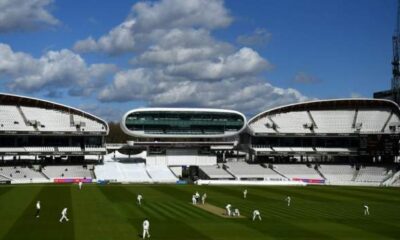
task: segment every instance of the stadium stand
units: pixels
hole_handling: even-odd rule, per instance
[[[69,132],[76,131],[76,128],[70,120],[70,114],[56,110],[45,109],[43,108],[29,107],[21,106],[22,113],[24,114],[28,122],[34,123],[36,120],[37,124],[37,129],[40,131],[65,131]]]
[[[98,160],[101,161],[102,157],[106,152],[104,145],[104,138],[108,133],[108,125],[104,120],[80,110],[60,104],[44,100],[29,97],[0,93],[0,161],[12,161],[21,159],[21,156],[25,156],[23,160],[28,164],[30,161],[43,160],[61,161],[72,160],[76,162],[85,160],[84,154],[99,155]],[[84,146],[88,145],[86,153]],[[17,162],[16,165],[22,164]]]
[[[398,129],[400,121],[399,115],[398,117],[396,114],[392,114],[390,117],[390,118],[385,127],[384,132],[388,133],[395,132],[397,128]]]
[[[389,117],[391,112],[390,110],[385,110],[371,109],[361,110],[361,108],[358,112],[357,117],[357,123],[361,123],[361,131],[364,132],[381,132],[384,126],[385,122]]]
[[[285,180],[285,178],[269,168],[266,168],[258,164],[250,164],[243,162],[229,162],[225,164],[226,168],[227,171],[233,175],[238,179],[242,180],[249,179],[258,179],[263,180],[278,181]]]
[[[81,165],[77,166],[64,165],[62,166],[46,166],[42,168],[42,173],[46,175],[47,177],[51,179],[58,178],[93,178],[93,175],[90,169]]]
[[[34,131],[34,128],[31,126],[27,126],[17,107],[15,106],[5,105],[1,105],[0,103],[0,130],[9,131]]]
[[[310,115],[311,114],[316,124],[315,131],[317,133],[346,133],[353,132],[352,125],[354,119],[355,111],[351,110],[319,110],[317,111],[310,111]]]
[[[39,172],[38,172],[33,169],[26,167],[22,167],[18,166],[10,167],[2,166],[4,167],[0,167],[0,175],[9,179],[14,183],[33,183],[44,182],[48,182],[48,179]]]
[[[205,165],[212,165],[216,164],[216,156],[212,155],[199,155],[198,150],[188,149],[167,149],[166,154],[164,155],[148,155],[145,162],[149,165],[156,165],[154,166],[165,165],[171,166],[178,165],[194,165],[198,166]]]
[[[46,146],[44,147],[26,147],[24,148],[26,152],[41,152],[45,153],[46,152],[51,153],[55,152],[55,148],[54,147]]]
[[[150,176],[153,182],[166,183],[175,183],[178,179],[171,171],[167,166],[147,166],[146,169],[147,172]]]
[[[74,146],[63,147],[59,146],[61,147],[57,147],[58,151],[61,152],[82,152],[82,148],[80,147],[76,147],[78,146],[74,147]]]
[[[85,146],[84,151],[87,152],[106,152],[106,148],[101,146]]]
[[[105,126],[97,121],[95,121],[79,115],[75,115],[73,116],[75,124],[85,123],[82,126],[81,124],[81,129],[82,131],[93,132],[97,132],[106,131]]]
[[[211,166],[200,166],[199,168],[202,173],[203,174],[204,174],[206,179],[234,179],[234,177],[225,170],[222,166],[218,165],[215,165]]]
[[[318,170],[320,171],[320,172],[330,184],[332,184],[351,183],[352,179],[353,179],[355,174],[355,170],[352,166],[343,164],[345,165],[320,165]]]
[[[384,181],[384,180],[392,175],[392,171],[387,169],[383,167],[369,166],[365,166],[367,167],[361,167],[359,170],[357,175],[355,179],[356,182],[367,182],[380,183]]]
[[[24,153],[26,151],[24,147],[0,147],[0,153],[5,153],[9,154],[18,153]]]
[[[182,179],[182,166],[169,166],[169,168],[176,178],[180,179],[181,177]]]
[[[400,187],[400,178],[399,178],[393,182],[392,185],[392,186],[396,186]]]
[[[5,177],[0,174],[0,182],[9,181],[12,179],[10,178]]]
[[[273,121],[277,126],[277,130],[280,131],[280,129],[284,129],[285,133],[287,131],[293,133],[308,133],[311,131],[303,126],[309,124],[313,123],[312,122],[307,114],[307,112],[294,111],[294,112],[283,113],[270,116]]]
[[[144,163],[123,163],[111,161],[105,161],[104,165],[100,165],[96,166],[95,170],[95,174],[98,180],[107,180],[121,182],[149,183],[153,181],[148,174]]]
[[[273,166],[275,171],[288,178],[289,179],[297,178],[306,179],[322,179],[322,178],[316,170],[312,167],[308,167],[307,165],[303,164],[274,164]]]
[[[349,153],[354,152],[357,150],[353,148],[347,148],[341,147],[343,148],[337,147],[328,147],[330,148],[324,147],[317,147],[315,148],[317,152],[332,152],[345,153]]]
[[[9,180],[13,183],[50,182],[58,178],[92,178],[122,182],[149,183],[174,183],[179,179],[196,181],[198,177],[206,179],[236,182],[241,181],[252,181],[258,184],[279,182],[283,184],[296,181],[321,184],[386,186],[391,185],[400,185],[398,173],[393,174],[398,167],[400,120],[400,109],[395,103],[386,100],[368,99],[343,99],[316,101],[292,104],[268,110],[257,115],[248,122],[243,114],[234,111],[213,109],[166,108],[140,109],[128,111],[121,121],[121,130],[135,139],[126,143],[105,144],[105,137],[108,133],[108,125],[104,120],[78,109],[39,99],[0,93],[0,165],[4,166],[0,173],[0,181],[4,182]],[[21,166],[34,164],[35,169]],[[106,153],[120,149],[122,153]],[[90,163],[95,163],[94,167],[83,167]],[[136,152],[144,152],[139,156],[131,155]]]
[[[270,133],[276,133],[276,124],[272,122],[269,118],[265,117],[263,118],[262,118],[258,121],[253,124],[252,126],[255,132]]]

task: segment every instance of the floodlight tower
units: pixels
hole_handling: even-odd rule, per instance
[[[399,91],[400,87],[400,59],[399,55],[400,49],[399,50],[400,44],[400,0],[398,0],[397,16],[396,21],[396,25],[394,34],[392,38],[393,51],[392,70],[393,77],[392,78],[392,91],[397,92]]]
[[[373,93],[374,98],[383,99],[388,99],[393,101],[400,105],[400,0],[398,0],[397,5],[397,14],[396,19],[395,30],[392,39],[393,50],[392,71],[391,87],[390,90],[380,91]]]

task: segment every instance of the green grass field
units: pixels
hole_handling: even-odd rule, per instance
[[[242,199],[242,191],[245,187],[176,185],[87,185],[79,192],[77,185],[31,185],[11,186],[0,186],[0,239],[8,240],[17,239],[30,240],[61,239],[98,240],[103,239],[112,240],[139,239],[143,218],[149,218],[151,239],[202,239],[324,239],[400,239],[400,189],[396,188],[338,187],[319,186],[297,187],[248,187],[248,199]],[[240,219],[229,219],[218,216],[190,205],[191,196],[195,191],[206,192],[208,196],[207,202],[222,208],[229,202],[248,218]],[[68,207],[70,221],[62,224],[58,222],[63,207]],[[261,222],[250,220],[252,209],[260,209],[263,218]],[[42,208],[40,219],[34,218],[36,200],[41,200]],[[142,193],[144,198],[142,207],[136,206],[136,193]],[[370,205],[371,216],[363,216],[363,203]],[[292,206],[288,208],[284,199],[289,194],[292,199]]]

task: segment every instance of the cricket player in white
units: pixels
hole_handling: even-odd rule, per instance
[[[197,190],[195,194],[196,202],[200,202],[200,195]]]
[[[247,195],[247,190],[246,188],[243,192],[243,198],[246,199]]]
[[[83,182],[81,180],[78,184],[79,188],[80,191],[82,188]]]
[[[35,213],[36,218],[39,218],[40,216],[40,210],[41,208],[40,201],[37,201],[36,206],[36,215]]]
[[[235,208],[233,215],[234,216],[239,217],[240,216],[240,212],[238,208]]]
[[[259,210],[254,210],[253,213],[253,220],[254,222],[257,217],[260,221],[262,220]]]
[[[62,216],[61,217],[59,221],[62,222],[65,218],[66,221],[70,221],[69,220],[67,217],[67,208],[64,208],[61,213]]]
[[[231,216],[231,204],[227,204],[226,207],[226,214],[229,216]]]
[[[148,238],[150,238],[149,230],[150,226],[150,224],[148,220],[146,218],[143,222],[143,233],[142,238],[145,239],[147,233]]]
[[[286,199],[287,203],[288,208],[289,207],[291,202],[291,198],[289,195]]]
[[[195,205],[197,204],[197,201],[195,195],[192,195],[192,204]]]
[[[207,198],[207,194],[205,192],[202,196],[201,201],[202,199],[202,203],[204,206],[205,202],[206,198]]]
[[[140,207],[141,206],[141,202],[142,198],[143,198],[141,194],[138,194],[137,197],[137,203]]]
[[[364,215],[370,215],[369,210],[369,209],[368,205],[364,204]]]

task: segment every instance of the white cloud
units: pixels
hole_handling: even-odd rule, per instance
[[[133,50],[135,46],[135,41],[134,37],[133,28],[135,24],[135,20],[130,20],[124,22],[115,28],[110,31],[107,35],[103,36],[97,41],[90,37],[84,40],[78,41],[74,46],[74,50],[81,52],[102,51],[111,55],[114,55]]]
[[[186,27],[198,27],[210,29],[225,27],[231,23],[232,19],[223,4],[222,0],[164,0],[157,2],[139,2],[133,6],[131,16],[137,19],[138,29],[141,31],[146,31],[156,29],[183,28]]]
[[[254,114],[261,111],[265,110],[266,108],[300,101],[304,101],[308,99],[295,89],[284,89],[275,87],[255,77],[237,78],[225,79],[213,82],[201,81],[190,81],[189,79],[181,78],[175,82],[173,78],[166,77],[160,72],[153,72],[148,69],[136,69],[118,73],[115,77],[113,83],[105,88],[100,92],[99,99],[105,102],[112,101],[122,102],[136,100],[142,100],[148,102],[148,106],[201,107],[208,107],[234,109],[250,114]]]
[[[5,80],[7,85],[11,90],[24,92],[43,91],[48,91],[50,95],[56,94],[61,89],[66,89],[73,93],[89,94],[91,90],[101,87],[105,76],[117,70],[114,65],[106,64],[97,64],[87,65],[85,61],[78,55],[69,50],[65,49],[58,51],[49,51],[39,58],[34,58],[30,55],[22,52],[14,52],[10,46],[0,43],[0,78]]]
[[[74,50],[80,52],[102,52],[111,55],[116,55],[128,52],[132,52],[136,49],[145,47],[152,44],[154,40],[157,40],[175,29],[199,28],[208,30],[228,26],[232,20],[227,10],[223,7],[223,0],[163,0],[158,2],[139,2],[133,6],[130,16],[122,23],[114,28],[105,35],[96,40],[91,37],[76,42],[74,46]],[[176,40],[176,35],[172,37]]]
[[[130,70],[118,72],[114,77],[113,83],[102,90],[99,94],[99,98],[103,101],[116,101],[120,102],[134,100],[138,100],[142,98],[147,98],[146,96],[150,94],[156,90],[151,88],[157,88],[157,85],[151,85],[150,83],[152,79],[151,78],[150,74],[147,73],[145,69],[136,69],[134,70]]]
[[[30,30],[39,28],[43,26],[48,25],[52,26],[57,24],[60,22],[47,10],[51,5],[53,1],[51,0],[0,0],[0,32],[7,32],[23,30]]]
[[[224,57],[219,57],[218,61],[205,60],[200,62],[194,61],[189,62],[178,65],[171,65],[166,68],[166,72],[172,75],[185,76],[193,78],[191,79],[210,80],[217,80],[225,78],[245,76],[245,75],[250,76],[255,75],[269,67],[269,63],[256,52],[249,48],[243,48],[231,55]]]
[[[144,51],[135,61],[144,64],[144,63],[159,64],[181,64],[189,61],[200,60],[206,60],[218,56],[222,56],[231,53],[234,47],[227,43],[217,41],[210,36],[210,32],[208,30],[200,29],[173,29],[160,36],[156,36],[152,37],[156,43]]]
[[[33,72],[39,67],[39,63],[31,56],[29,54],[18,52],[14,52],[9,45],[4,44],[0,43],[0,75],[8,75],[15,76],[21,73],[29,72]]]
[[[104,52],[110,54],[118,54],[124,52],[134,52],[135,58],[131,61],[132,68],[119,71],[114,77],[112,82],[101,90],[98,95],[98,99],[103,102],[119,102],[142,101],[151,106],[169,106],[208,107],[235,109],[249,114],[253,114],[274,106],[307,100],[308,98],[294,89],[285,89],[273,86],[266,81],[261,75],[271,68],[271,64],[256,51],[246,46],[238,48],[231,44],[217,39],[211,34],[214,29],[228,26],[232,20],[222,1],[206,0],[162,0],[158,2],[143,2],[135,4],[131,14],[128,18],[132,23],[126,32],[132,38],[129,42],[133,45],[123,47],[121,42],[111,40],[122,31],[120,26],[124,25],[128,20],[113,29],[107,34],[96,40],[88,38],[85,47],[81,41],[75,45],[75,49],[82,51],[88,50]],[[258,35],[267,35],[264,31]]]

